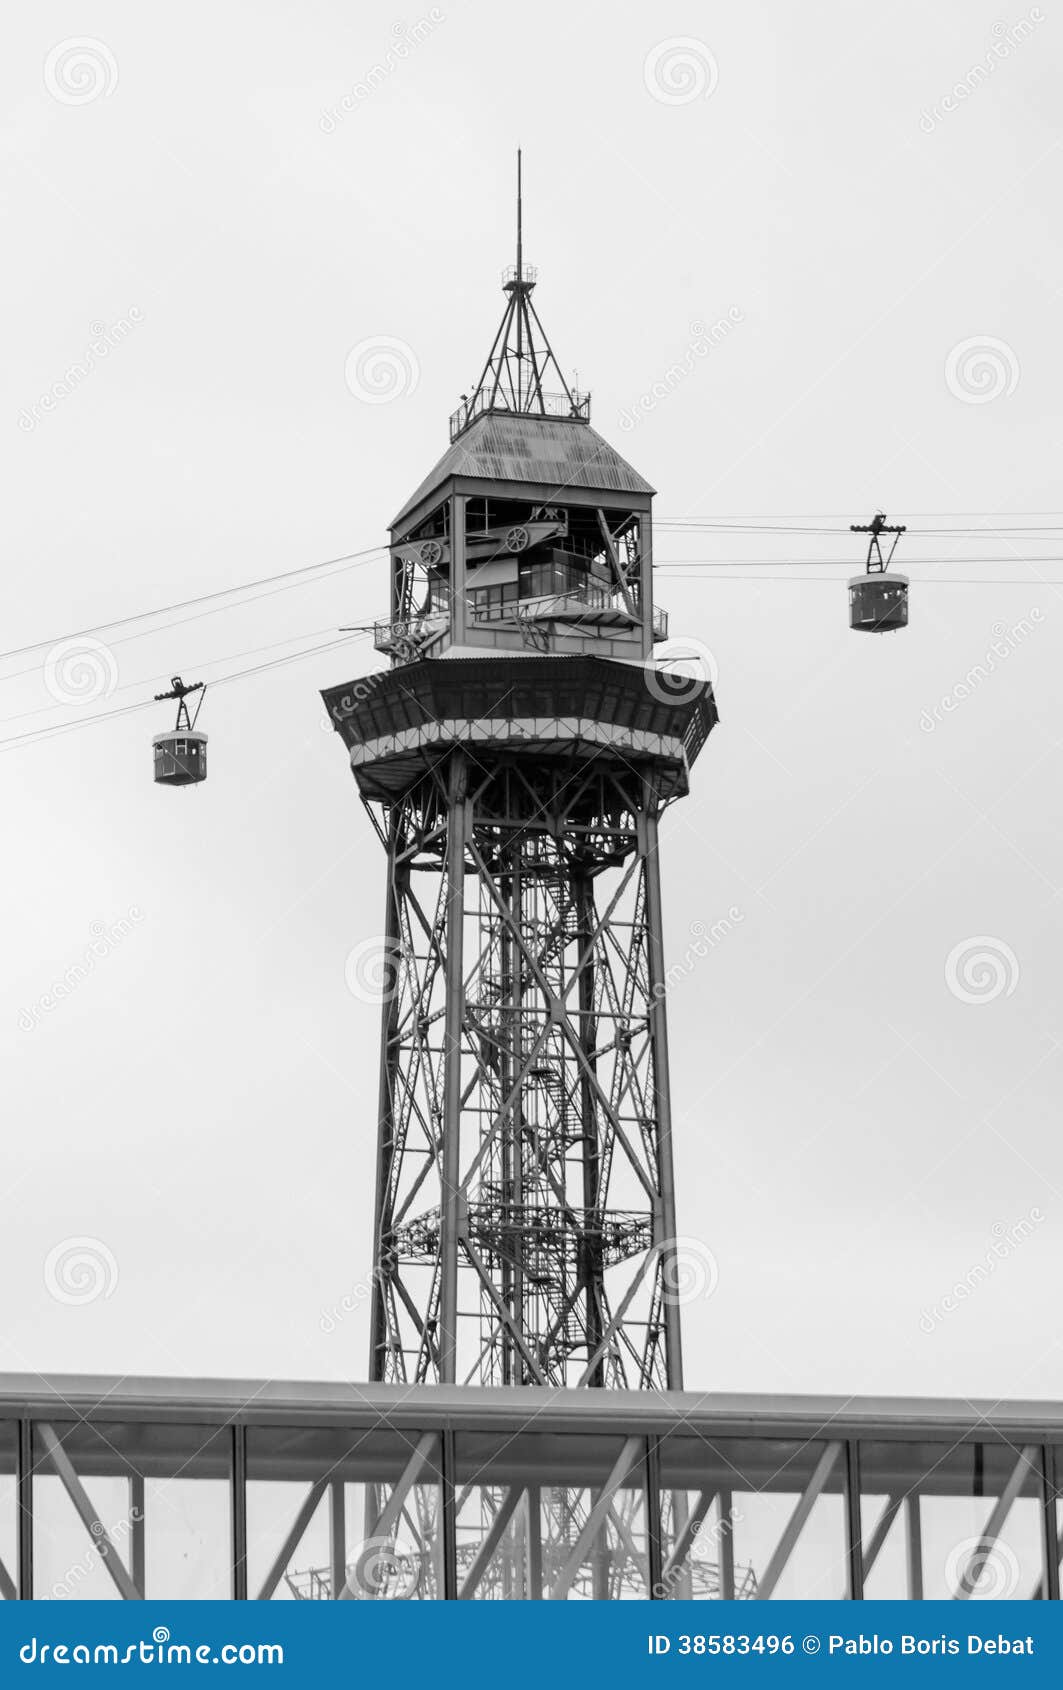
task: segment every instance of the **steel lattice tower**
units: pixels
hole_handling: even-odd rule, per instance
[[[536,273],[523,263],[518,199],[518,264],[504,275],[506,310],[479,382],[451,419],[451,447],[391,524],[391,609],[375,635],[392,668],[323,694],[388,857],[370,1378],[375,1381],[682,1387],[678,1307],[668,1292],[676,1233],[657,826],[664,809],[687,792],[689,769],[717,718],[710,686],[654,662],[654,645],[667,631],[652,595],[651,487],[589,426],[590,400],[565,382],[532,302]]]

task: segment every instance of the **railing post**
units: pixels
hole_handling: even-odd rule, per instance
[[[453,1431],[445,1430],[441,1433],[440,1459],[441,1481],[440,1514],[442,1545],[442,1594],[445,1600],[456,1600],[458,1596],[455,1479],[455,1437]]]
[[[31,1600],[33,1596],[33,1482],[32,1459],[32,1422],[27,1418],[21,1418],[18,1424],[18,1592],[20,1600]]]
[[[1042,1538],[1045,1569],[1044,1594],[1050,1600],[1060,1600],[1060,1548],[1058,1524],[1058,1456],[1054,1445],[1046,1444],[1043,1448],[1042,1484],[1043,1512],[1042,1522],[1043,1528]]]
[[[648,1596],[652,1599],[661,1599],[663,1594],[662,1579],[663,1560],[660,1473],[660,1440],[653,1436],[646,1439],[644,1503],[646,1514]]]
[[[854,1437],[846,1441],[845,1485],[849,1578],[849,1600],[864,1600],[862,1520],[860,1485],[859,1443]]]
[[[240,1424],[233,1424],[232,1431],[231,1475],[231,1513],[232,1533],[233,1599],[246,1600],[248,1595],[247,1572],[246,1458],[246,1427]]]

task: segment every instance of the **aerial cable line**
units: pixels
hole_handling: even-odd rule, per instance
[[[837,584],[837,577],[832,575],[806,576],[794,574],[768,575],[755,574],[745,575],[735,572],[724,575],[705,575],[662,572],[669,579],[678,581],[682,579],[723,583],[738,581],[757,583],[768,581],[788,582],[793,585],[824,583]],[[1063,587],[1063,579],[1057,580],[1041,577],[981,578],[933,577],[919,577],[919,587],[946,585],[984,586],[991,585],[1000,587],[1019,586]]]
[[[294,586],[314,583],[306,579],[330,568],[341,574],[344,566],[360,566],[366,560],[386,552],[387,546],[378,545],[185,599],[46,638],[0,652],[0,662],[76,639],[100,634],[138,622],[169,616],[176,611],[253,592],[256,587],[274,587],[276,591],[288,590],[274,584],[289,581]],[[687,530],[693,532],[750,532],[807,533],[819,535],[841,535],[848,531],[842,528],[800,527],[766,523],[744,524],[657,518],[655,526],[660,530]],[[926,536],[971,534],[985,538],[1015,532],[1063,532],[1063,525],[1039,527],[909,530]],[[112,644],[126,643],[132,639],[146,637],[198,618],[190,617],[178,622],[162,623],[157,627],[114,640]],[[232,609],[274,595],[268,591],[242,600],[236,599]],[[35,671],[26,668],[0,679],[14,679]],[[962,559],[936,560],[976,563],[984,560]],[[738,564],[760,560],[733,560]],[[655,567],[667,567],[662,560]]]
[[[760,570],[844,570],[852,567],[852,558],[661,558],[654,560],[654,575],[661,575],[667,570]],[[908,564],[916,563],[929,570],[943,570],[957,566],[965,570],[992,564],[1013,563],[1020,564],[1063,563],[1063,553],[1052,553],[1042,558],[908,558]]]
[[[336,631],[331,627],[303,632],[272,643],[225,654],[199,661],[193,666],[198,669],[207,669],[215,665],[274,650],[302,639],[316,639]],[[0,718],[0,726],[32,717],[50,713],[77,703],[76,699],[61,701],[57,699],[48,704]],[[170,678],[170,670],[165,670],[152,675],[121,683],[112,690],[116,693],[142,688]],[[355,637],[351,643],[356,643],[357,639],[365,637],[367,630],[353,630]]]
[[[694,532],[749,533],[769,532],[787,534],[843,535],[849,532],[848,528],[819,525],[796,525],[761,522],[739,523],[657,518],[654,525],[661,530],[685,530]],[[995,523],[970,526],[941,526],[909,528],[909,533],[918,533],[927,537],[953,536],[992,537],[1017,533],[1056,534],[1063,531],[1062,524],[1011,524]]]
[[[154,627],[141,630],[106,642],[109,649],[140,639],[159,635],[213,615],[222,614],[231,609],[237,609],[303,586],[317,584],[299,580],[282,585],[232,604],[215,605],[190,616],[161,623]],[[36,663],[0,677],[0,684],[38,672],[40,665]],[[61,645],[78,636],[66,636],[54,643]],[[317,577],[323,581],[332,580],[333,575]],[[335,574],[341,574],[345,571],[337,570]]]
[[[9,748],[24,742],[35,743],[105,721],[127,716],[153,706],[155,699],[151,698],[79,718],[71,722],[50,724],[0,740],[0,749]],[[213,687],[244,679],[283,665],[348,643],[347,639],[329,642],[225,676],[217,678],[209,684]]]
[[[830,521],[848,522],[850,512],[807,511],[806,512],[742,513],[717,513],[711,517],[700,518],[694,517],[664,518],[664,521],[732,523],[739,524],[749,521],[782,523],[788,521],[803,523]],[[1045,516],[1063,519],[1063,507],[1050,511],[1006,511],[998,510],[966,512],[944,511],[912,512],[913,521],[934,519],[959,523],[983,518],[1018,519],[1026,520]]]
[[[159,607],[72,631],[0,653],[2,661],[74,639],[86,637],[143,620],[167,615],[171,612],[249,591],[254,588],[309,575],[335,565],[358,565],[359,560],[365,560],[388,549],[380,544],[360,551],[344,554],[316,563],[179,601],[167,606]],[[148,635],[160,630],[145,630]],[[261,594],[256,597],[268,597],[272,594]],[[294,584],[314,584],[307,582],[298,582]]]
[[[153,706],[155,699],[149,698],[84,717],[68,723],[53,724],[0,739],[0,749],[11,747],[23,742],[39,742],[104,721],[116,719]],[[339,638],[217,678],[209,684],[214,688],[243,680],[302,659],[320,654],[354,642],[349,634]]]

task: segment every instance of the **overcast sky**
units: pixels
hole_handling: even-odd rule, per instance
[[[692,958],[670,1001],[681,1232],[714,1253],[719,1286],[684,1309],[688,1384],[737,1390],[937,1393],[1013,1397],[1063,1395],[1055,1286],[1063,1229],[1059,1118],[1063,797],[1058,688],[1063,638],[1063,493],[1059,492],[1060,22],[1055,10],[982,4],[541,5],[522,14],[477,0],[403,11],[379,4],[187,4],[179,13],[99,0],[13,13],[2,60],[7,449],[2,649],[39,646],[0,665],[0,739],[149,698],[175,673],[206,680],[323,641],[385,609],[385,569],[378,559],[260,601],[104,631],[79,671],[62,635],[380,543],[389,520],[446,446],[448,412],[478,374],[500,311],[499,270],[512,260],[513,148],[525,148],[525,255],[541,269],[536,301],[563,366],[593,391],[593,422],[658,487],[657,518],[776,524],[751,535],[657,530],[658,601],[716,660],[721,721],[664,833],[668,959],[683,962],[694,925],[741,913],[709,955]],[[384,861],[317,693],[381,663],[364,640],[207,693],[211,776],[199,791],[156,790],[150,752],[168,705],[0,752],[5,824],[0,1369],[364,1378],[379,1014],[347,988],[346,957],[382,927]],[[878,507],[918,530],[1056,524],[1056,534],[906,536],[912,626],[880,640],[848,631],[845,579],[863,560],[856,538],[778,532],[866,519]],[[95,941],[103,954],[66,1000],[41,1004]],[[82,1238],[103,1288],[88,1301],[68,1274]],[[352,349],[385,340],[385,403]],[[753,560],[721,580],[667,563],[708,559]],[[689,356],[698,334],[731,316],[707,357]]]

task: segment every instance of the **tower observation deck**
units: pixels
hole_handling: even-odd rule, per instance
[[[505,311],[477,385],[451,418],[451,445],[391,523],[390,605],[375,634],[392,667],[372,685],[337,685],[323,695],[387,852],[384,991],[370,1380],[382,1382],[681,1388],[682,1370],[675,1278],[676,1215],[669,1096],[658,828],[662,810],[686,794],[691,767],[717,718],[710,687],[675,681],[653,655],[667,623],[653,602],[651,487],[590,424],[590,398],[566,383],[532,301],[536,273],[524,265],[518,193],[518,263],[504,275]]]

